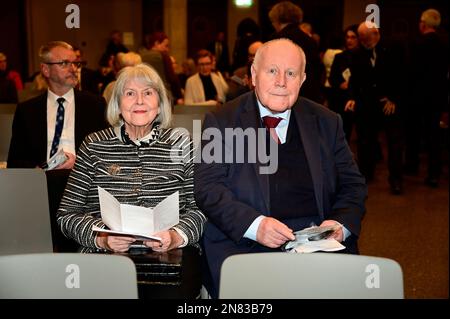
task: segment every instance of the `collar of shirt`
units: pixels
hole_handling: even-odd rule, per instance
[[[264,106],[263,106],[261,102],[257,98],[257,104],[258,104],[261,121],[264,116],[267,116],[278,117],[282,119],[279,123],[275,129],[276,132],[280,140],[280,143],[283,144],[286,142],[287,132],[291,113],[291,109],[289,109],[281,113],[274,113],[270,110]]]
[[[61,96],[59,96],[54,93],[49,89],[48,88],[48,92],[47,105],[48,105],[53,108],[54,108],[55,112],[57,111],[58,102],[57,101],[58,98],[62,97],[65,99],[64,106],[66,106],[68,104],[73,104],[74,102],[74,89],[71,89],[63,95]]]

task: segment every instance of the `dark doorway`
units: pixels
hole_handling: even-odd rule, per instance
[[[192,0],[188,2],[188,56],[193,57],[198,50],[206,48],[208,44],[214,40],[217,33],[222,31],[225,32],[226,37],[225,42],[227,42],[227,0],[217,0],[213,1],[207,0]]]

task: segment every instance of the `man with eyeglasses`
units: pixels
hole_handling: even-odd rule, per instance
[[[66,157],[66,161],[55,168],[60,169],[71,169],[75,163],[76,153],[85,136],[90,133],[107,127],[104,115],[106,104],[102,97],[73,89],[77,84],[77,69],[81,66],[71,45],[62,41],[52,41],[41,47],[39,52],[41,73],[48,85],[48,91],[41,95],[17,105],[12,128],[12,134],[7,164],[8,168],[29,168],[40,167],[44,168],[48,160],[57,153],[63,151]]]

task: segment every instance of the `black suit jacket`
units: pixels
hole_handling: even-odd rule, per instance
[[[324,71],[320,58],[318,46],[314,40],[300,29],[297,24],[289,24],[278,32],[272,35],[272,39],[286,38],[291,40],[302,48],[305,54],[306,60],[306,66],[305,71],[306,75],[306,79],[302,87],[300,94],[305,97],[319,103],[322,102],[323,98],[320,92],[322,75]]]
[[[205,227],[203,242],[207,264],[212,277],[212,287],[205,283],[213,296],[218,290],[220,267],[229,255],[269,250],[255,242],[243,237],[251,223],[260,215],[270,216],[269,176],[259,174],[260,163],[207,163],[203,161],[196,165],[194,180],[194,192],[198,207],[209,217]],[[319,211],[316,222],[328,219],[336,220],[341,223],[355,236],[359,236],[361,221],[366,208],[364,203],[367,191],[364,179],[358,170],[344,136],[341,118],[336,114],[310,100],[300,97],[292,109],[291,117],[296,118],[313,182],[316,203]],[[217,112],[206,114],[203,129],[216,128],[225,136],[225,128],[259,128],[261,122],[254,92],[249,92],[230,102]],[[300,217],[282,221],[294,230],[298,230],[308,226],[312,219]],[[237,151],[223,139],[221,142],[228,151]],[[202,149],[209,142],[202,140]]]
[[[47,92],[44,94],[19,104],[16,109],[12,126],[12,134],[7,163],[7,168],[33,168],[37,166],[41,166],[46,160],[47,152]],[[91,133],[108,127],[105,117],[105,111],[106,103],[103,97],[98,96],[85,92],[74,90],[75,106],[75,150],[77,151],[85,136]]]

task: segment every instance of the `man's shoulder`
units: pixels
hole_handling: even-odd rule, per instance
[[[239,96],[232,100],[227,102],[221,107],[216,110],[210,113],[215,116],[218,120],[224,121],[226,123],[232,123],[236,118],[238,116],[242,113],[249,110],[248,109],[251,105],[251,103],[255,103],[254,98],[254,92],[250,91]]]
[[[35,108],[36,106],[41,104],[45,106],[46,105],[47,97],[47,92],[44,92],[44,93],[32,98],[25,101],[21,102],[17,104],[17,108],[25,109],[30,108]]]

